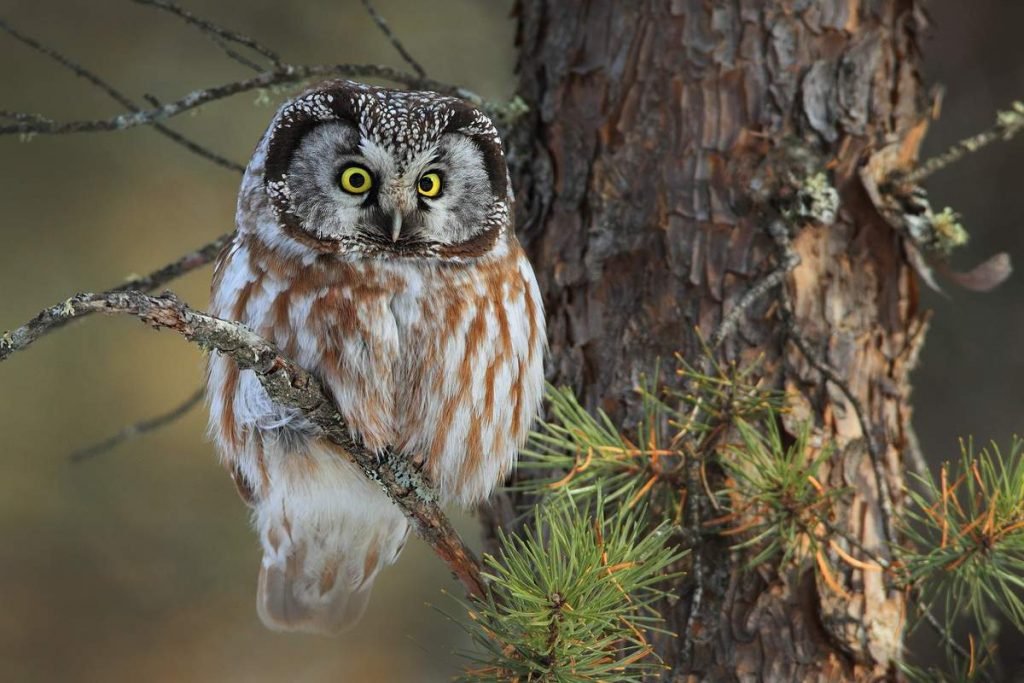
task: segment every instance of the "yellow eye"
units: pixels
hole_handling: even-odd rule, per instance
[[[441,192],[442,186],[442,182],[440,174],[436,172],[429,172],[422,175],[419,180],[417,186],[419,194],[425,197],[432,198],[438,196]]]
[[[339,181],[342,189],[351,194],[363,194],[370,190],[372,186],[372,176],[367,170],[359,166],[349,166],[342,171]]]

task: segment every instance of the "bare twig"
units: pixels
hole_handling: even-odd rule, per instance
[[[59,122],[35,119],[0,126],[0,135],[21,134],[62,134],[122,130],[161,122],[211,102],[227,98],[241,93],[268,88],[278,85],[291,84],[314,78],[337,77],[374,78],[460,97],[486,110],[496,110],[493,106],[487,104],[477,95],[469,91],[429,79],[420,78],[385,66],[340,64],[336,65],[286,65],[274,70],[264,72],[250,78],[194,91],[177,100],[148,110],[134,111],[106,119]]]
[[[168,292],[156,298],[134,290],[98,294],[79,294],[37,316],[55,318],[64,322],[91,313],[130,315],[158,329],[170,329],[202,347],[218,351],[235,361],[240,369],[253,371],[271,399],[280,405],[300,410],[309,421],[319,427],[323,437],[339,447],[373,480],[380,484],[389,497],[403,510],[419,536],[433,547],[435,553],[445,561],[463,584],[470,595],[481,597],[486,594],[486,584],[480,572],[479,563],[462,541],[440,508],[430,484],[408,459],[390,452],[380,455],[367,449],[352,436],[344,420],[315,377],[281,354],[275,346],[239,323],[223,320],[190,308]]]
[[[133,101],[107,81],[67,56],[16,29],[4,20],[0,18],[0,28],[21,43],[48,57],[76,75],[86,80],[130,111],[137,112],[141,109]],[[164,136],[194,153],[220,166],[240,173],[244,171],[244,167],[208,149],[160,123],[154,123],[153,127]],[[22,115],[16,118],[24,122],[33,122],[39,125],[54,125],[54,122],[32,114],[26,119]]]
[[[212,39],[230,59],[253,71],[258,73],[263,71],[264,67],[241,54],[235,50],[225,41],[218,37],[213,37]]]
[[[16,112],[5,110],[0,110],[0,118],[5,118],[18,121],[39,123],[45,125],[54,123],[51,119],[35,114],[23,112]]]
[[[197,16],[175,4],[164,0],[133,0],[139,4],[163,10],[175,15],[208,35],[223,48],[228,51],[223,42],[232,42],[250,49],[266,58],[276,67],[283,67],[283,62],[276,52],[247,36],[220,26],[215,23]],[[256,70],[261,70],[258,66]]]
[[[781,284],[789,273],[800,263],[799,256],[791,248],[780,252],[780,261],[776,268],[771,271],[743,294],[731,310],[726,314],[718,327],[709,339],[709,347],[711,351],[716,351],[721,344],[733,333],[741,318],[753,304],[768,292]],[[788,240],[785,224],[777,219],[770,224],[768,230],[777,243],[782,239]]]
[[[421,78],[426,77],[426,73],[424,69],[405,47],[393,32],[385,19],[374,6],[372,0],[361,0],[367,12],[384,35],[410,68],[412,68]]]
[[[912,171],[902,176],[899,181],[913,184],[918,184],[937,172],[942,170],[984,147],[999,140],[1008,140],[1024,130],[1024,102],[1018,101],[1011,104],[1011,109],[998,112],[996,123],[986,130],[978,134],[959,141],[943,153],[925,161]]]
[[[112,294],[129,290],[152,291],[181,276],[213,261],[221,249],[232,238],[232,233],[228,233],[145,276],[133,278],[120,285],[109,290],[103,294]],[[88,314],[87,309],[75,316],[67,315],[68,302],[43,311],[30,321],[16,329],[5,333],[0,338],[0,363],[17,351],[21,351],[46,334]]]
[[[174,261],[144,276],[133,278],[109,290],[115,292],[133,290],[152,291],[177,278],[212,262],[233,236],[232,232],[223,234],[212,241],[180,257]]]
[[[168,412],[131,424],[109,437],[95,444],[72,452],[68,458],[73,462],[80,462],[108,452],[126,441],[161,428],[181,418],[202,401],[206,391],[201,388],[195,392],[183,402]]]
[[[956,641],[949,632],[931,612],[928,608],[923,608],[922,613],[925,619],[952,651],[962,658],[967,661],[971,661],[972,657],[971,653]],[[987,681],[995,680],[986,671],[982,670],[978,672],[982,680]]]

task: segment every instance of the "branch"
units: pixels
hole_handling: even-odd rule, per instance
[[[418,76],[422,78],[426,77],[426,73],[424,69],[414,57],[409,52],[392,31],[388,23],[373,5],[372,0],[361,0],[367,12],[378,27],[407,64],[415,71]]]
[[[345,451],[366,475],[381,485],[386,494],[402,509],[416,531],[451,568],[471,596],[482,597],[486,594],[486,586],[476,559],[460,538],[440,508],[429,482],[406,458],[389,451],[381,455],[367,449],[351,435],[346,423],[315,377],[281,354],[275,346],[239,323],[223,320],[190,308],[168,292],[156,298],[134,290],[98,294],[79,294],[37,316],[58,319],[63,323],[76,317],[93,313],[131,315],[158,329],[170,329],[206,349],[217,350],[235,361],[240,369],[253,371],[271,399],[278,404],[300,410],[307,419],[320,428],[322,436]]]
[[[4,20],[0,18],[0,28],[21,43],[48,57],[76,75],[86,80],[133,113],[140,112],[139,106],[107,81],[65,55],[29,36],[20,32]],[[154,123],[154,128],[164,136],[194,153],[220,166],[240,173],[244,172],[244,166],[230,160],[204,147],[160,123]],[[57,125],[53,122],[33,114],[5,113],[9,118],[39,125]]]
[[[134,278],[105,292],[102,296],[131,290],[152,291],[181,276],[213,261],[222,248],[231,238],[233,233],[227,233],[213,241],[181,257],[177,260],[145,276]],[[90,311],[84,310],[76,315],[68,315],[69,302],[46,309],[30,321],[16,329],[0,336],[0,363],[17,351],[21,351],[46,334],[62,327],[73,320],[88,315]]]
[[[984,147],[999,140],[1010,140],[1024,129],[1024,102],[1018,101],[1011,104],[1012,109],[998,112],[996,123],[985,131],[957,142],[943,153],[922,163],[915,169],[899,178],[900,181],[912,184],[918,184],[936,172],[942,170]]]
[[[718,327],[709,339],[709,351],[715,351],[733,333],[741,318],[757,300],[782,283],[790,272],[800,263],[799,255],[790,248],[781,250],[781,260],[777,267],[771,271],[743,294],[732,309],[726,314]],[[788,244],[788,236],[785,224],[780,220],[775,220],[768,226],[768,232],[778,244]],[[705,361],[710,362],[709,358],[705,355]]]
[[[61,122],[51,121],[35,115],[30,119],[0,126],[0,135],[23,134],[61,134],[123,130],[164,121],[208,103],[246,92],[287,84],[292,84],[310,79],[334,76],[382,79],[406,86],[434,91],[459,97],[487,110],[502,110],[484,102],[481,97],[467,90],[429,79],[417,77],[389,67],[374,65],[339,64],[335,65],[284,65],[273,70],[263,72],[250,78],[232,82],[209,88],[196,90],[175,101],[147,110],[132,111],[108,119],[84,120]]]
[[[266,58],[276,67],[282,67],[283,63],[281,59],[274,51],[249,37],[218,25],[213,22],[201,18],[173,3],[162,0],[133,0],[138,4],[144,5],[166,11],[177,16],[189,24],[207,34],[231,57],[247,66],[253,64],[231,50],[225,43],[232,42],[250,49]],[[259,66],[255,70],[261,70]]]
[[[951,634],[927,608],[923,608],[923,615],[929,624],[944,641],[951,650],[963,659],[969,662],[973,662],[973,657],[970,652],[954,640]],[[995,680],[986,671],[982,670],[979,673],[982,680],[987,681]]]
[[[202,401],[206,391],[201,387],[183,402],[168,412],[128,425],[113,435],[93,445],[76,450],[69,455],[69,459],[73,462],[80,462],[103,454],[112,450],[122,443],[126,441],[161,428],[181,418]]]

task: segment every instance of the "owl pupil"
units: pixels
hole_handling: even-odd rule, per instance
[[[419,185],[421,190],[424,192],[431,192],[434,187],[434,182],[432,178],[428,177],[423,177],[425,178],[421,178]]]
[[[365,183],[365,177],[361,174],[355,173],[350,176],[349,183],[355,188],[361,188]]]

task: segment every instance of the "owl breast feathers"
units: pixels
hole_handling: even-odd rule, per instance
[[[489,119],[462,101],[432,93],[385,90],[348,82],[328,82],[281,107],[248,165],[239,196],[236,235],[217,261],[212,290],[212,313],[245,323],[322,380],[354,434],[372,450],[390,450],[422,463],[444,500],[469,506],[486,498],[509,471],[537,413],[543,385],[544,318],[535,276],[515,237],[510,220],[511,193],[501,143]],[[268,627],[337,633],[362,615],[377,571],[397,560],[409,530],[400,510],[336,447],[320,438],[302,415],[272,403],[251,371],[240,371],[231,360],[214,355],[207,371],[211,432],[243,498],[252,506],[264,553],[258,588],[258,612]]]

